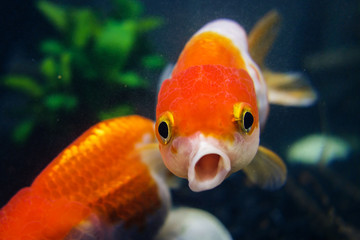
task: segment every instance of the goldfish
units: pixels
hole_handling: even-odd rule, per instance
[[[251,181],[266,189],[275,189],[280,187],[285,183],[287,171],[284,162],[277,154],[259,144],[261,131],[264,127],[269,113],[269,103],[279,104],[287,106],[310,106],[316,99],[316,93],[306,79],[301,74],[273,72],[265,66],[264,60],[276,37],[280,20],[279,14],[275,11],[271,11],[258,22],[248,36],[242,26],[233,20],[225,19],[215,20],[205,25],[192,36],[183,49],[168,79],[163,81],[157,98],[155,129],[160,151],[166,167],[174,174],[179,177],[188,179],[189,187],[194,191],[202,191],[211,189],[219,185],[229,176],[242,169]]]
[[[154,122],[149,119],[135,115],[107,120],[99,123],[86,131],[56,157],[36,178],[31,185],[18,191],[0,211],[0,240],[102,240],[153,239],[157,240],[170,239],[196,239],[206,231],[205,239],[232,240],[231,235],[218,219],[211,214],[199,209],[183,207],[171,210],[171,200],[168,184],[172,177],[163,164],[154,132]]]
[[[152,145],[156,144],[153,121],[136,115],[107,120],[99,123],[90,128],[58,155],[36,178],[31,185],[18,191],[0,211],[0,240],[57,240],[124,239],[151,239],[163,224],[167,215],[170,204],[170,198],[169,191],[161,175],[162,161],[158,150],[153,151]]]

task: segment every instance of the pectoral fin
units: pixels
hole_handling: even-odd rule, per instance
[[[142,161],[147,164],[151,171],[161,175],[165,168],[165,167],[162,161],[161,155],[159,150],[158,143],[154,142],[149,142],[151,143],[146,143],[138,144],[138,145],[135,150],[136,154],[140,154]]]
[[[180,185],[180,181],[178,177],[177,177],[168,170],[164,164],[160,153],[158,143],[154,142],[155,143],[148,143],[139,145],[136,150],[137,154],[140,153],[141,158],[144,163],[146,163],[151,171],[162,178],[164,180],[168,187],[175,189],[179,187]]]
[[[262,188],[270,190],[274,190],[279,188],[285,184],[287,171],[284,163],[279,156],[270,150],[264,147],[259,146],[258,152],[253,160],[244,170],[245,173],[253,183],[255,183]]]
[[[263,70],[263,75],[268,87],[268,97],[270,103],[288,106],[309,106],[315,102],[317,98],[317,95],[310,84],[304,76],[298,73],[283,73],[273,72],[269,70]]]

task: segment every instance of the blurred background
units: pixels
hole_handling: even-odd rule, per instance
[[[242,172],[235,174],[214,190],[194,194],[189,190],[185,181],[173,193],[174,205],[186,205],[204,209],[218,217],[230,231],[234,239],[360,239],[360,164],[359,160],[360,132],[360,1],[320,0],[288,1],[232,0],[226,1],[184,0],[164,1],[100,0],[14,1],[1,2],[0,87],[0,206],[4,205],[21,187],[28,186],[44,167],[64,148],[90,126],[104,119],[136,113],[154,119],[158,79],[163,68],[169,63],[174,63],[186,42],[198,29],[208,22],[217,18],[229,18],[237,21],[249,32],[256,22],[270,10],[276,9],[282,17],[281,31],[265,63],[272,69],[283,72],[298,72],[305,75],[317,91],[318,99],[316,105],[306,108],[271,106],[269,119],[261,138],[261,144],[274,150],[288,163],[288,183],[280,190],[272,192],[261,190],[247,182]]]

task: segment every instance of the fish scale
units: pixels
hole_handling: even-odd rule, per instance
[[[142,157],[135,146],[143,140],[143,135],[152,135],[150,141],[155,142],[155,137],[153,131],[153,121],[139,116],[129,116],[127,117],[111,119],[98,124],[89,129],[57,156],[38,176],[30,187],[20,190],[0,212],[0,235],[0,239],[7,239],[10,233],[16,237],[8,239],[32,239],[46,239],[50,240],[61,239],[78,225],[87,224],[87,229],[95,234],[99,226],[91,226],[97,222],[91,221],[91,214],[108,226],[115,226],[121,223],[127,227],[137,226],[139,230],[143,228],[147,218],[159,209],[163,203],[159,195],[159,188],[153,177],[148,165],[143,162]],[[28,238],[19,235],[25,229],[22,225],[31,219],[39,219],[39,223],[36,227],[36,232],[28,233]],[[50,227],[60,224],[57,220],[56,215],[61,219],[63,227],[57,228],[52,232]],[[27,206],[31,209],[20,214],[16,211]],[[43,211],[43,206],[47,206],[51,211],[52,216]],[[9,233],[3,229],[12,229]],[[33,205],[28,206],[29,200]],[[7,220],[14,217],[14,221]],[[80,233],[75,233],[76,237]]]

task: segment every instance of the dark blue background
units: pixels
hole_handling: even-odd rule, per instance
[[[325,170],[317,167],[289,166],[290,183],[278,192],[266,192],[247,185],[242,174],[233,176],[217,189],[203,193],[192,193],[185,186],[173,192],[175,205],[189,205],[209,210],[223,221],[236,239],[350,239],[354,235],[344,234],[340,228],[339,218],[359,234],[359,218],[354,212],[359,212],[360,198],[356,195],[359,190],[359,180],[360,96],[359,92],[360,82],[360,2],[356,0],[343,1],[339,0],[269,1],[180,0],[168,1],[144,0],[146,14],[164,17],[165,26],[151,33],[149,37],[155,49],[169,62],[175,62],[184,45],[191,35],[207,22],[219,18],[230,18],[240,22],[248,32],[256,21],[271,9],[277,9],[281,15],[283,20],[280,34],[267,60],[267,65],[274,70],[283,71],[298,71],[308,76],[320,96],[317,104],[309,108],[289,108],[272,106],[267,126],[261,137],[261,143],[277,152],[284,158],[290,144],[301,137],[311,133],[329,133],[340,136],[351,143],[353,152],[347,161],[328,166]],[[84,124],[77,132],[72,132],[62,139],[50,134],[40,136],[24,148],[16,146],[9,140],[10,130],[19,119],[15,119],[5,114],[7,109],[23,104],[25,99],[0,86],[0,134],[1,140],[0,151],[0,206],[4,205],[17,190],[30,184],[34,178],[61,150],[91,125]],[[38,44],[43,38],[57,34],[34,7],[34,1],[13,0],[0,2],[0,54],[0,76],[17,71],[32,72],[40,59]],[[108,5],[106,1],[84,1],[55,1],[59,3],[67,3],[94,6],[106,9]],[[322,61],[312,65],[308,62],[316,56],[322,56]],[[154,87],[149,93],[155,99],[155,84],[158,80],[153,78]],[[154,103],[144,103],[144,109],[154,108]],[[335,219],[324,223],[322,216]],[[351,185],[353,190],[347,192],[345,185]],[[138,108],[139,113],[148,112]],[[315,203],[315,208],[308,207]],[[146,117],[154,117],[152,113]]]

